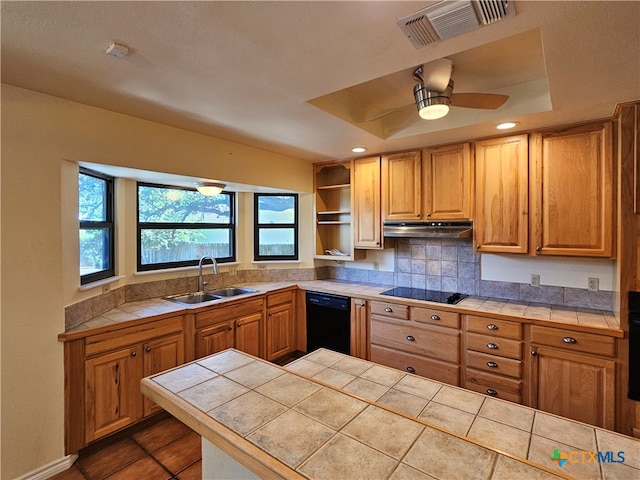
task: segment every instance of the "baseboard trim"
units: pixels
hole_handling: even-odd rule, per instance
[[[72,454],[52,462],[22,476],[17,478],[16,480],[46,480],[70,468],[79,456],[76,454]]]

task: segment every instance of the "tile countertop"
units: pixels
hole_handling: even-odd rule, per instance
[[[608,479],[640,478],[640,442],[632,438],[440,383],[325,349],[317,350],[283,368],[234,350],[230,349],[142,380],[142,392],[216,446],[260,475],[270,478],[356,478],[400,480],[437,478],[494,479],[551,479],[555,478]],[[591,461],[593,452],[599,452],[614,461],[624,457],[624,462],[602,463]],[[568,461],[561,467],[550,459],[556,451]]]
[[[541,324],[571,327],[590,332],[601,333],[616,337],[624,337],[623,332],[620,328],[619,321],[613,313],[606,311],[482,297],[470,296],[455,305],[451,305],[380,295],[380,293],[394,287],[330,280],[248,283],[234,285],[256,289],[259,292],[196,305],[185,305],[160,298],[129,302],[90,319],[78,326],[65,332],[59,336],[59,340],[66,340],[82,336],[82,331],[103,327],[111,327],[119,323],[175,314],[180,314],[190,310],[206,308],[228,302],[295,286],[303,289],[372,300],[393,302],[416,306],[425,306],[467,314],[488,314],[510,320],[517,318]]]

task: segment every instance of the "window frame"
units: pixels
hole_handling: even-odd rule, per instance
[[[254,262],[271,261],[299,261],[299,195],[296,193],[254,193]],[[259,223],[259,201],[261,197],[293,197],[294,201],[294,223],[275,223],[263,224]],[[268,230],[271,229],[292,229],[294,233],[294,255],[259,255],[259,249],[260,245],[259,240],[261,230]]]
[[[234,192],[221,191],[221,194],[229,196],[230,214],[230,223],[179,223],[157,222],[140,222],[140,218],[139,187],[143,187],[164,188],[172,190],[183,190],[197,192],[196,188],[191,188],[173,185],[158,184],[146,182],[136,182],[136,244],[137,248],[136,257],[137,271],[141,272],[197,266],[200,259],[189,260],[176,262],[168,262],[148,264],[142,264],[142,231],[146,229],[162,230],[183,229],[192,229],[196,230],[207,229],[220,229],[229,230],[230,234],[230,243],[231,255],[227,257],[216,257],[216,262],[220,264],[236,262],[237,243],[236,232],[237,231],[236,196]]]
[[[84,275],[80,275],[80,286],[85,285],[109,278],[115,277],[115,266],[116,262],[115,255],[115,222],[114,187],[115,181],[114,177],[80,166],[78,176],[83,175],[89,176],[105,181],[105,220],[101,221],[85,220],[79,220],[79,231],[93,229],[106,229],[108,233],[108,244],[105,250],[109,260],[109,265],[107,269],[102,270]],[[80,254],[80,243],[78,250]]]

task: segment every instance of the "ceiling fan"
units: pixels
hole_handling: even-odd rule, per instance
[[[505,95],[480,93],[453,93],[454,82],[451,77],[453,70],[453,62],[449,59],[443,58],[415,68],[413,72],[413,78],[417,82],[413,88],[415,104],[406,105],[369,117],[364,121],[372,121],[402,109],[415,106],[421,118],[431,120],[441,118],[447,115],[450,106],[480,109],[496,109],[503,105],[509,97]]]

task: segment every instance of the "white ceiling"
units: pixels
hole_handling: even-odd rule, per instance
[[[516,16],[416,50],[394,22],[435,2],[384,1],[296,2],[21,2],[1,1],[2,82],[126,114],[313,161],[354,157],[350,147],[361,144],[376,153],[495,135],[494,125],[502,120],[517,120],[521,130],[611,116],[616,103],[640,99],[640,1],[515,2]],[[474,91],[500,93],[507,88],[511,97],[502,109],[490,112],[453,108],[448,116],[425,127],[415,126],[401,134],[375,135],[313,105],[308,101],[374,80],[402,76],[417,66],[444,57],[453,58],[456,92]],[[129,46],[129,55],[121,59],[104,54],[112,40]],[[515,39],[523,37],[536,39],[514,49]],[[532,105],[542,98],[547,108]],[[533,62],[536,71],[526,70]]]

